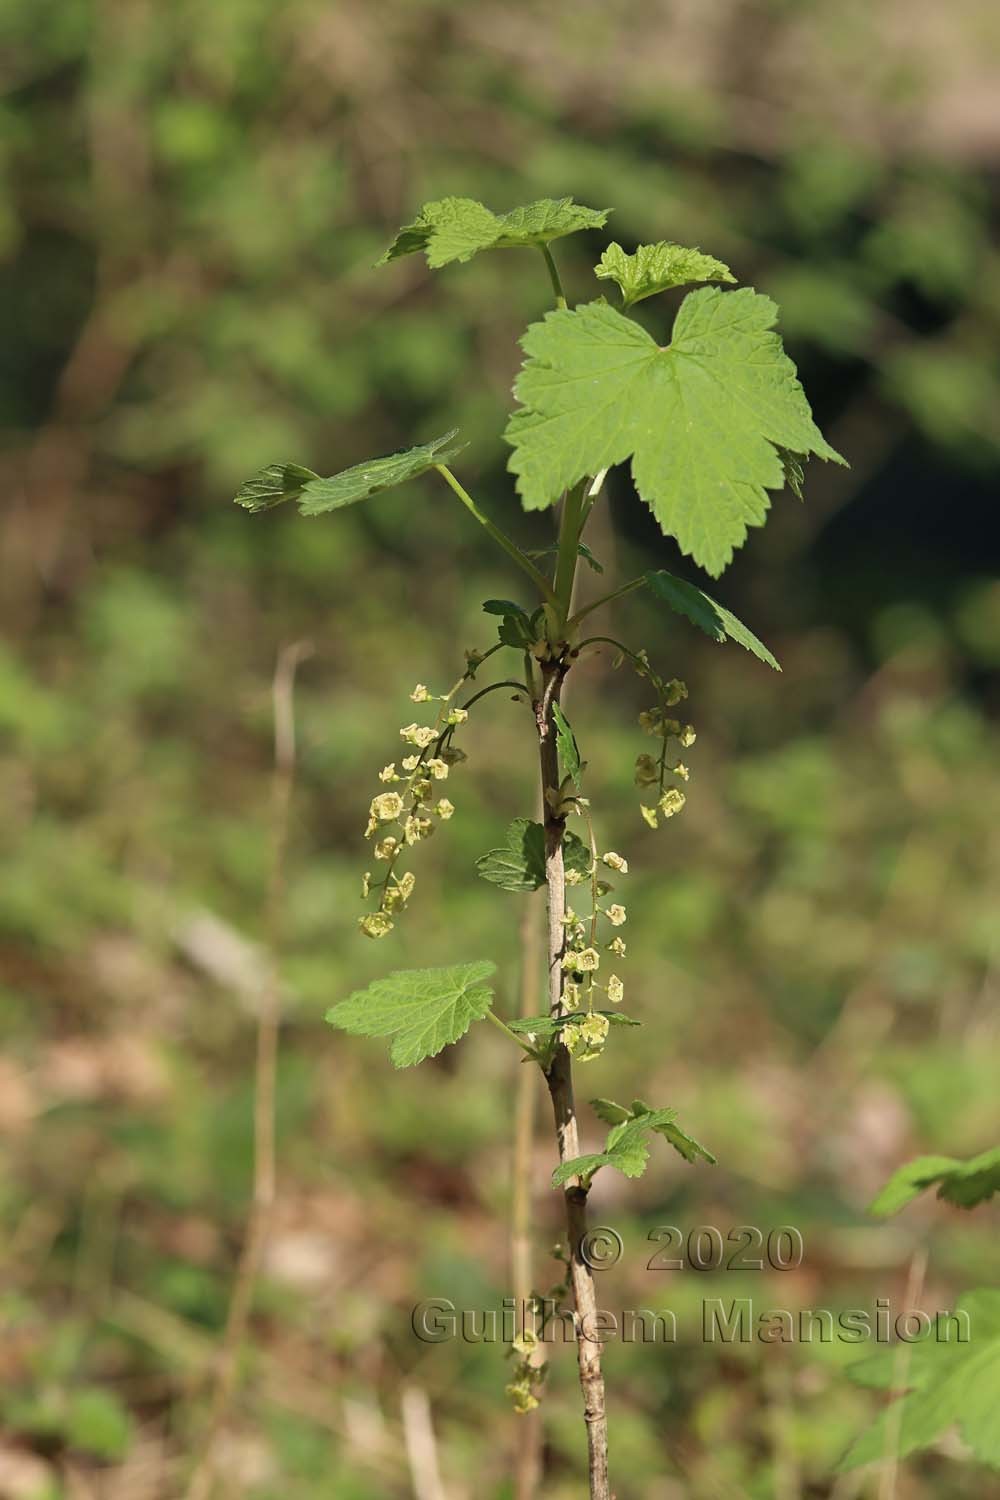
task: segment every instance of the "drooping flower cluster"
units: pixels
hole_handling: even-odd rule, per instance
[[[454,706],[452,700],[477,665],[470,657],[468,669],[447,695],[432,695],[424,684],[418,684],[409,696],[414,703],[440,703],[434,725],[407,724],[398,731],[409,753],[383,767],[378,780],[391,789],[380,792],[371,801],[364,837],[373,841],[374,860],[385,863],[384,875],[378,879],[368,870],[362,879],[362,897],[367,900],[372,893],[379,892],[378,907],[358,920],[361,932],[376,939],[392,931],[395,915],[404,909],[416,885],[413,872],[398,873],[397,865],[404,851],[431,836],[438,821],[448,821],[455,811],[448,797],[438,795],[437,784],[447,780],[452,767],[466,757],[453,743],[454,730],[468,718],[467,710]]]
[[[641,788],[655,788],[656,800],[652,806],[642,802],[640,809],[643,819],[652,828],[657,828],[661,818],[668,819],[682,810],[686,801],[686,794],[679,786],[667,785],[668,775],[686,783],[690,776],[689,767],[680,759],[675,759],[671,750],[672,741],[685,750],[695,743],[696,732],[692,725],[670,716],[668,712],[688,697],[687,685],[678,679],[663,680],[650,666],[646,652],[642,649],[631,657],[638,675],[649,681],[657,696],[657,705],[639,714],[639,724],[647,733],[660,741],[659,754],[640,753],[635,764],[635,782]]]
[[[614,971],[602,977],[602,961],[610,955],[610,961],[625,957],[627,943],[618,933],[601,938],[601,924],[618,929],[627,921],[626,907],[616,902],[606,906],[601,903],[614,888],[599,875],[601,866],[620,875],[628,874],[628,860],[613,850],[598,856],[587,800],[580,797],[576,803],[577,810],[586,820],[590,837],[591,860],[588,870],[571,869],[566,873],[569,888],[589,885],[590,913],[585,918],[568,906],[563,919],[566,935],[566,942],[562,965],[564,971],[563,1002],[565,1009],[574,1014],[562,1031],[562,1039],[573,1057],[582,1062],[594,1059],[603,1051],[610,1027],[608,1015],[595,1008],[595,999],[604,994],[612,1005],[618,1005],[624,997],[624,982]]]
[[[539,1399],[535,1392],[542,1383],[547,1372],[547,1366],[532,1363],[532,1356],[540,1341],[538,1336],[532,1329],[525,1327],[513,1341],[508,1354],[513,1355],[516,1360],[511,1379],[505,1388],[505,1394],[511,1398],[515,1412],[524,1416],[539,1406]]]

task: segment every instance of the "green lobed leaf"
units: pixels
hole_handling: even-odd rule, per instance
[[[906,1348],[906,1389],[853,1444],[838,1466],[842,1471],[881,1459],[886,1449],[886,1435],[898,1426],[897,1454],[902,1458],[935,1442],[954,1426],[978,1460],[1000,1469],[1000,1423],[996,1420],[1000,1404],[1000,1290],[979,1289],[958,1298],[957,1311],[968,1314],[970,1336],[966,1342],[959,1342],[952,1324],[945,1339],[936,1328]],[[849,1373],[859,1385],[890,1390],[897,1379],[897,1347],[888,1348],[850,1368]]]
[[[405,255],[424,251],[429,267],[436,269],[455,261],[466,262],[482,249],[539,246],[579,230],[603,227],[610,210],[594,210],[574,203],[572,198],[546,199],[497,215],[476,200],[459,197],[449,197],[424,204],[413,223],[403,227],[377,264],[382,265]]]
[[[477,859],[476,868],[479,875],[491,883],[511,892],[531,892],[545,884],[545,864],[544,831],[541,824],[525,818],[514,819],[506,831],[504,846],[488,851]],[[583,874],[589,873],[591,864],[591,850],[577,835],[567,830],[563,837],[564,865],[567,871],[575,870]]]
[[[612,280],[619,285],[625,309],[659,292],[678,286],[701,281],[735,282],[736,278],[725,264],[695,248],[688,248],[672,242],[662,241],[653,244],[640,244],[634,254],[627,254],[619,244],[611,242],[594,271],[597,279]]]
[[[793,365],[773,328],[777,312],[774,302],[746,287],[732,293],[705,287],[686,296],[675,320],[671,344],[663,348],[638,324],[601,301],[551,312],[528,328],[521,342],[527,356],[514,388],[521,407],[510,418],[505,435],[514,450],[509,461],[525,509],[545,509],[582,478],[630,459],[634,484],[665,532],[713,576],[722,573],[749,527],[763,524],[769,506],[768,491],[782,488],[786,475],[778,448],[844,463],[818,431]]]
[[[967,1160],[932,1155],[917,1158],[897,1170],[870,1205],[869,1212],[881,1217],[893,1215],[928,1188],[938,1183],[937,1197],[961,1207],[972,1208],[1000,1191],[1000,1147],[995,1147]]]
[[[553,1187],[559,1187],[574,1175],[589,1179],[601,1166],[611,1166],[631,1177],[642,1175],[648,1160],[647,1136],[651,1132],[662,1135],[690,1163],[700,1158],[713,1166],[717,1159],[676,1124],[676,1109],[652,1110],[642,1100],[634,1100],[629,1110],[608,1099],[598,1098],[590,1102],[600,1118],[611,1125],[604,1152],[574,1158],[559,1165],[552,1174]]]
[[[289,500],[298,500],[300,514],[311,516],[325,513],[356,502],[417,477],[436,465],[448,463],[465,445],[452,442],[457,433],[453,430],[432,441],[357,465],[331,477],[323,478],[295,464],[268,465],[245,483],[235,497],[236,503],[253,512],[265,510]]]
[[[494,992],[482,983],[496,971],[492,961],[482,961],[414,971],[397,971],[348,997],[327,1012],[326,1021],[352,1035],[392,1038],[389,1055],[395,1067],[408,1067],[440,1052],[444,1046],[461,1039],[473,1021],[483,1018],[489,1009]]]
[[[735,641],[777,671],[781,671],[779,663],[763,643],[728,610],[696,586],[663,570],[644,574],[644,581],[658,599],[676,612],[683,615],[715,641],[724,642],[728,639]]]
[[[556,702],[552,704],[552,715],[556,730],[557,750],[563,774],[571,777],[579,790],[580,778],[582,767],[578,748],[574,733],[561,708]]]

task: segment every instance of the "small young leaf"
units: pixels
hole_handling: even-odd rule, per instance
[[[527,617],[527,611],[520,605],[513,601],[504,599],[489,599],[483,602],[482,608],[487,614],[502,616],[510,615]]]
[[[631,1117],[612,1128],[608,1135],[605,1152],[572,1159],[562,1163],[553,1171],[552,1180],[554,1188],[563,1185],[569,1178],[577,1175],[590,1177],[602,1166],[612,1166],[628,1177],[641,1177],[648,1161],[647,1134],[657,1125],[670,1123],[676,1115],[676,1110],[657,1110],[635,1118]]]
[[[506,890],[514,892],[530,892],[545,884],[544,830],[541,824],[528,819],[520,818],[514,820],[506,831],[504,846],[488,851],[475,862],[480,877]],[[591,849],[576,835],[568,831],[563,836],[564,868],[584,874],[589,873],[591,862]]]
[[[608,1164],[608,1155],[606,1152],[579,1156],[560,1164],[552,1173],[552,1186],[557,1189],[574,1176],[589,1178],[602,1166]],[[632,1176],[641,1175],[642,1167],[639,1171],[627,1174]]]
[[[327,1022],[351,1034],[372,1037],[391,1036],[390,1057],[395,1067],[408,1067],[434,1055],[463,1036],[473,1021],[483,1018],[490,1007],[493,991],[482,983],[495,972],[495,965],[488,960],[415,971],[398,971],[372,983],[366,990],[356,992],[326,1012]]]
[[[626,1107],[619,1105],[613,1101],[598,1097],[590,1101],[592,1107],[600,1119],[610,1126],[620,1124],[628,1120],[631,1116],[630,1112]]]
[[[298,499],[310,482],[320,478],[313,471],[295,464],[273,464],[267,466],[244,483],[235,497],[235,502],[253,513],[271,508],[288,500]]]
[[[504,435],[514,450],[509,461],[525,509],[547,508],[579,480],[630,458],[634,484],[666,534],[713,575],[721,574],[750,527],[763,524],[769,504],[768,491],[782,488],[786,476],[778,448],[844,463],[819,433],[793,366],[773,328],[777,312],[774,302],[748,288],[726,293],[712,287],[687,294],[675,320],[671,345],[663,347],[637,323],[601,301],[551,312],[529,327],[521,342],[527,356],[514,388],[521,408],[512,415]]]
[[[1000,1403],[1000,1290],[980,1289],[960,1296],[956,1311],[968,1315],[969,1339],[960,1342],[954,1324],[949,1325],[949,1337],[934,1336],[931,1330],[908,1347],[907,1390],[883,1411],[875,1423],[856,1440],[838,1467],[842,1470],[881,1459],[886,1451],[887,1431],[894,1434],[894,1448],[900,1459],[931,1444],[955,1426],[975,1457],[984,1463],[1000,1469],[1000,1423],[996,1422]],[[850,1368],[849,1373],[861,1385],[890,1390],[896,1377],[896,1348],[888,1348]]]
[[[481,878],[505,890],[513,892],[528,892],[536,890],[545,883],[544,831],[541,824],[525,818],[514,819],[506,832],[504,846],[490,850],[476,860],[476,869]]]
[[[937,1197],[963,1208],[972,1208],[1000,1191],[1000,1147],[995,1147],[965,1161],[942,1156],[928,1156],[917,1158],[898,1169],[870,1206],[869,1212],[881,1217],[894,1214],[928,1188],[938,1183]]]
[[[329,478],[320,477],[312,471],[293,464],[275,464],[265,467],[243,485],[235,497],[236,503],[253,512],[269,509],[288,500],[298,500],[300,514],[309,516],[321,514],[356,502],[418,476],[436,465],[448,463],[465,445],[453,443],[456,434],[454,430],[435,440],[355,466]]]
[[[717,1164],[717,1158],[706,1148],[674,1122],[652,1127],[655,1131],[670,1143],[687,1162],[692,1163],[700,1159],[711,1165]]]
[[[624,307],[629,307],[654,294],[681,285],[702,281],[736,282],[728,266],[694,248],[689,248],[670,242],[662,241],[657,243],[639,245],[634,254],[627,254],[618,243],[612,242],[605,251],[595,271],[596,278],[614,280],[621,290]]]
[[[515,614],[504,614],[498,629],[498,640],[500,644],[512,647],[523,652],[533,644],[535,637],[528,617],[522,610]]]
[[[554,703],[552,707],[552,715],[556,730],[557,749],[563,774],[571,777],[579,790],[580,786],[581,762],[575,736],[560,706]]]
[[[559,200],[546,199],[497,215],[475,200],[455,196],[424,204],[412,224],[403,227],[377,264],[382,265],[405,255],[423,251],[431,268],[436,269],[454,261],[465,262],[484,249],[540,246],[579,230],[603,227],[610,210],[598,211],[575,204],[570,197]]]
[[[608,1134],[605,1152],[576,1158],[561,1164],[553,1174],[553,1186],[559,1187],[574,1175],[590,1178],[601,1166],[613,1166],[628,1176],[641,1176],[648,1159],[647,1134],[652,1131],[661,1135],[690,1163],[700,1158],[713,1166],[717,1159],[676,1124],[676,1109],[651,1110],[642,1100],[634,1100],[629,1110],[611,1100],[599,1098],[590,1101],[598,1116],[612,1127]]]
[[[683,615],[714,640],[721,642],[731,639],[741,645],[775,670],[780,671],[780,665],[763,643],[734,615],[694,585],[665,571],[661,570],[645,574],[645,582],[657,598],[676,612]]]
[[[417,477],[436,465],[448,463],[465,446],[452,442],[456,435],[454,430],[430,442],[355,466],[332,477],[313,480],[305,486],[299,504],[300,513],[307,516],[318,515],[356,502]]]

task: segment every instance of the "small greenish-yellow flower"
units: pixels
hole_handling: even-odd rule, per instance
[[[362,886],[361,891],[362,895],[362,899],[367,899],[370,893],[371,871],[366,871],[362,878]]]
[[[662,715],[659,708],[655,708],[640,712],[638,719],[639,724],[648,734],[660,733]]]
[[[419,703],[428,701],[432,695],[424,684],[417,684],[409,696],[414,703]]]
[[[376,796],[372,801],[370,809],[371,816],[381,821],[388,821],[398,818],[403,809],[403,802],[401,796],[395,792],[388,792]]]
[[[448,798],[440,798],[434,808],[435,813],[443,820],[447,820],[451,818],[455,810],[453,805]]]
[[[596,949],[589,947],[582,950],[567,953],[563,960],[563,968],[569,971],[585,973],[596,971],[600,963],[600,956]]]
[[[384,783],[387,783],[397,779],[395,767],[395,763],[390,763],[381,770],[379,774],[379,780]]]
[[[635,783],[640,786],[652,785],[659,781],[659,769],[652,756],[644,753],[638,756],[635,765]]]
[[[616,935],[607,946],[608,951],[613,952],[616,956],[623,957],[626,953],[626,942],[620,936]]]
[[[606,914],[609,920],[613,926],[619,926],[624,924],[627,918],[626,911],[622,905],[615,903],[608,908]]]
[[[609,1022],[607,1017],[596,1013],[591,1013],[574,1020],[563,1029],[563,1040],[571,1054],[579,1061],[589,1061],[601,1054],[609,1030]]]
[[[580,1019],[579,1023],[580,1029],[592,1044],[603,1043],[608,1035],[610,1024],[607,1016],[593,1012]]]
[[[512,1345],[513,1350],[522,1357],[528,1357],[539,1344],[539,1336],[532,1330],[525,1327],[520,1335],[513,1340]]]
[[[396,888],[404,902],[410,898],[415,887],[415,876],[412,871],[407,871],[399,878]]]
[[[613,974],[609,976],[607,984],[607,992],[609,1001],[614,1004],[618,1004],[622,1001],[624,994],[624,985],[622,980],[616,975]]]
[[[689,781],[690,771],[686,764],[678,762],[670,768],[672,773],[685,781]]]
[[[651,828],[656,829],[658,826],[658,818],[656,808],[641,804],[639,809],[644,820]]]
[[[670,706],[674,706],[688,697],[688,690],[686,684],[678,679],[673,679],[665,685],[665,701]]]
[[[619,854],[613,851],[609,851],[602,856],[603,863],[610,868],[623,875],[628,874],[628,864],[626,859]]]
[[[379,841],[374,847],[374,857],[379,860],[388,860],[392,858],[399,846],[399,840],[394,837],[388,837]]]
[[[664,736],[678,736],[681,730],[681,726],[678,720],[670,718],[662,720],[661,730]]]
[[[432,795],[432,784],[430,779],[422,777],[413,781],[411,788],[411,792],[414,802],[418,803],[427,799]]]
[[[403,825],[403,833],[405,842],[409,845],[415,844],[424,838],[428,837],[433,830],[433,825],[429,817],[421,815],[410,814]]]
[[[679,742],[683,748],[688,748],[693,745],[696,739],[696,732],[693,726],[689,724],[685,724],[677,735]]]
[[[574,867],[565,871],[565,880],[567,885],[575,886],[585,883],[589,877],[586,873]]]
[[[562,999],[566,1009],[571,1012],[576,1011],[579,1007],[581,996],[581,986],[577,983],[573,981],[567,981],[564,986]]]
[[[528,1378],[524,1377],[509,1384],[505,1388],[505,1394],[512,1399],[514,1411],[520,1415],[526,1415],[539,1406],[538,1398],[533,1394]]]
[[[449,773],[449,767],[446,761],[441,758],[430,758],[426,763],[426,767],[434,778],[441,780],[446,779]]]
[[[414,723],[400,729],[400,734],[403,739],[421,749],[428,747],[437,737],[437,733],[434,728],[427,726],[419,726]]]
[[[390,917],[383,911],[370,913],[359,919],[359,928],[366,935],[374,939],[382,937],[389,933],[393,927],[393,923]]]
[[[684,806],[686,801],[685,794],[677,788],[670,788],[665,791],[658,803],[659,810],[667,817],[671,817],[680,811]]]
[[[411,755],[404,758],[401,763],[404,770],[408,772],[412,772],[416,769],[420,762],[420,757],[417,755]]]
[[[376,829],[378,824],[377,818],[370,813],[366,826],[364,836],[366,839],[372,836]]]
[[[647,675],[649,668],[649,663],[648,654],[645,648],[642,648],[634,654],[634,661],[635,669],[638,675],[643,676]]]
[[[446,722],[450,725],[457,725],[465,722],[468,718],[468,710],[456,707],[451,709],[447,716]]]

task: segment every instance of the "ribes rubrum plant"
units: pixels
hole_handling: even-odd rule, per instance
[[[433,470],[520,571],[527,600],[486,600],[484,610],[499,621],[496,642],[469,654],[453,687],[438,695],[419,683],[410,695],[419,712],[381,773],[364,832],[372,851],[359,927],[369,938],[387,939],[413,896],[416,877],[408,865],[419,844],[452,816],[453,774],[464,760],[469,714],[497,689],[520,702],[540,769],[542,823],[521,817],[510,827],[503,847],[485,852],[476,865],[482,878],[507,891],[548,890],[548,1013],[506,1022],[494,1010],[493,962],[448,953],[441,968],[394,973],[332,1007],[327,1019],[347,1032],[389,1038],[394,1065],[412,1066],[460,1039],[474,1021],[487,1018],[540,1067],[552,1099],[559,1159],[552,1181],[565,1198],[568,1278],[574,1302],[592,1497],[609,1500],[607,1425],[592,1272],[580,1250],[593,1175],[607,1165],[633,1178],[644,1171],[652,1138],[659,1135],[689,1162],[713,1162],[712,1155],[676,1123],[674,1109],[594,1100],[594,1109],[609,1129],[604,1152],[580,1155],[571,1065],[600,1056],[614,1027],[623,1034],[633,1025],[618,1008],[625,994],[626,910],[614,888],[628,879],[628,861],[597,837],[578,741],[559,703],[565,679],[583,654],[607,647],[643,679],[650,696],[639,722],[653,743],[635,761],[641,817],[653,829],[683,810],[689,771],[682,757],[696,737],[681,708],[689,693],[684,682],[659,670],[645,652],[592,630],[591,619],[603,605],[639,588],[717,641],[733,640],[776,670],[772,654],[730,611],[693,583],[661,570],[644,573],[574,613],[574,582],[579,564],[601,569],[583,539],[609,468],[629,462],[635,491],[682,552],[716,578],[769,510],[769,492],[789,487],[799,496],[807,457],[844,462],[823,438],[777,332],[775,303],[750,288],[723,289],[736,279],[727,266],[696,249],[670,243],[606,248],[594,273],[621,291],[621,311],[600,295],[570,307],[550,247],[567,234],[603,228],[608,212],[550,199],[498,215],[468,198],[446,198],[426,205],[398,234],[380,264],[421,251],[434,269],[498,248],[540,251],[551,281],[556,307],[526,330],[514,409],[504,434],[518,494],[527,511],[559,507],[558,537],[550,553],[528,554],[490,519],[451,469],[462,451],[454,432],[324,478],[296,463],[274,463],[246,482],[236,501],[254,512],[294,499],[303,515],[317,517]],[[669,332],[652,304],[639,322],[629,310],[668,289],[701,282],[684,297]],[[539,1376],[523,1348],[512,1391],[521,1410],[534,1405]],[[485,685],[481,681],[501,654],[513,667]]]

